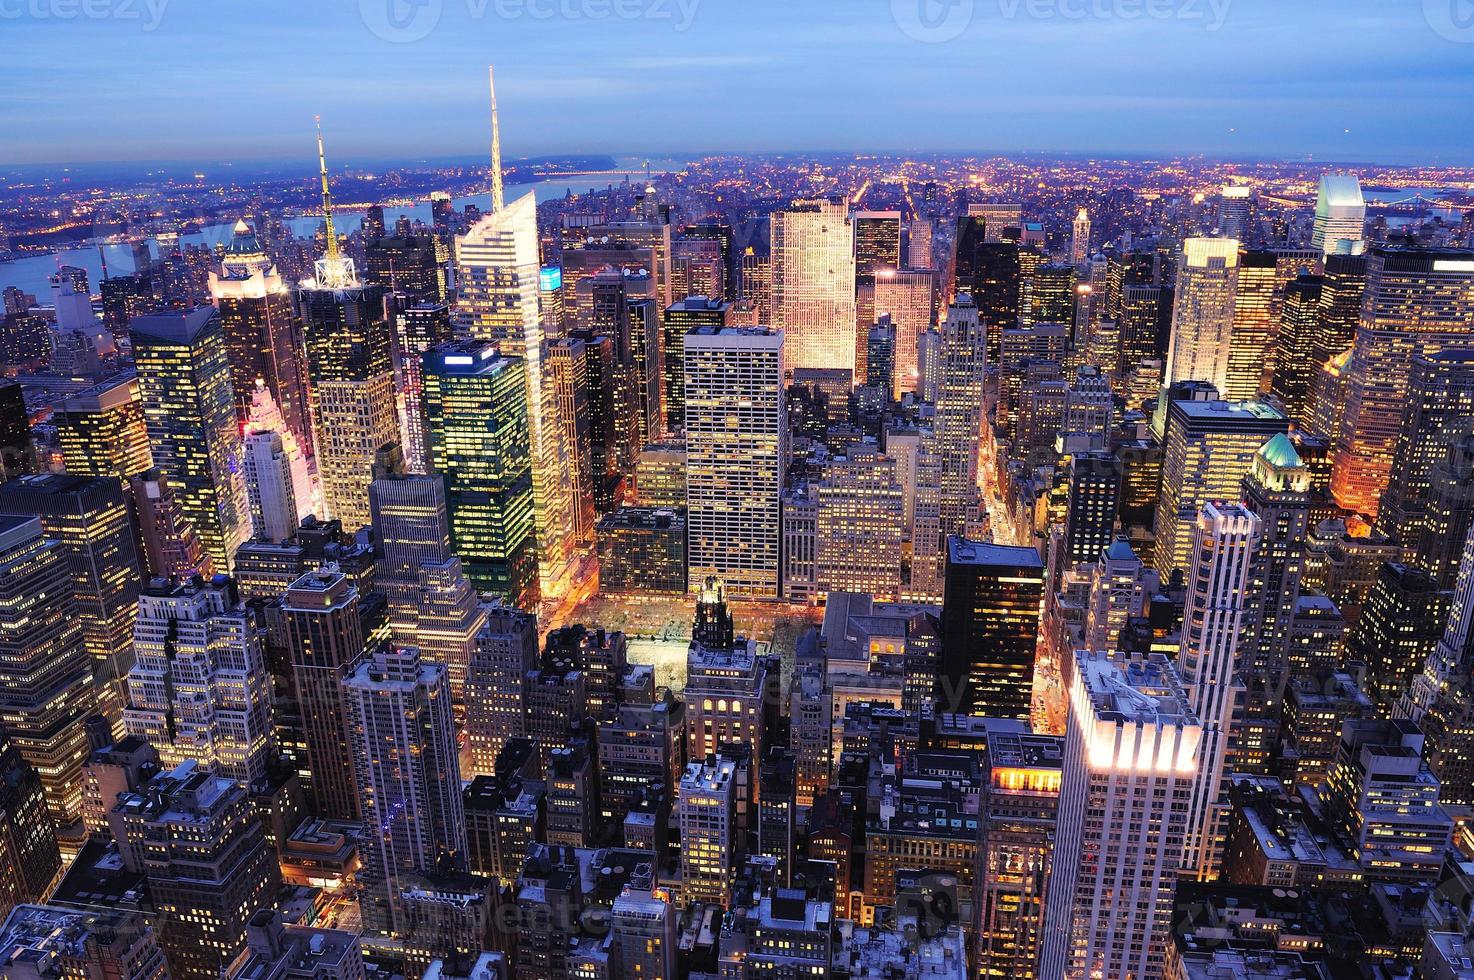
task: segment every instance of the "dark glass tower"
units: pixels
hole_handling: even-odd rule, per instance
[[[1026,720],[1030,717],[1032,685],[1045,577],[1044,565],[1035,549],[979,543],[957,536],[949,538],[944,590],[941,657],[936,694],[938,711]]]

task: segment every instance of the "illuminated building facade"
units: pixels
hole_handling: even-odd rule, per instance
[[[772,330],[785,336],[784,367],[789,373],[800,368],[833,368],[855,370],[856,330],[855,289],[855,227],[843,198],[817,198],[797,200],[788,208],[774,213],[771,220]]]
[[[1357,255],[1365,251],[1365,230],[1366,206],[1359,180],[1354,174],[1328,174],[1321,177],[1317,195],[1316,210],[1311,242],[1324,256],[1343,255]]]
[[[67,397],[57,404],[52,414],[67,473],[80,476],[114,476],[124,481],[153,467],[153,462],[136,375],[124,374]]]
[[[818,593],[855,592],[892,600],[900,597],[903,526],[903,491],[897,478],[895,461],[880,453],[855,446],[844,456],[828,461],[816,489],[815,577]]]
[[[983,421],[985,358],[983,329],[978,310],[965,295],[950,307],[942,325],[939,364],[939,388],[936,395],[937,413],[935,428],[937,453],[941,464],[941,533],[943,538],[963,532],[967,513],[974,507],[978,494],[978,457]]]
[[[689,762],[681,780],[677,815],[681,841],[681,893],[684,903],[711,902],[728,905],[731,900],[736,859],[741,850],[736,805],[739,792],[737,765],[732,759]]]
[[[1232,336],[1239,269],[1239,243],[1231,239],[1190,238],[1184,241],[1175,294],[1170,343],[1164,383],[1192,380],[1210,383],[1221,392],[1227,391]]]
[[[951,713],[1022,719],[1030,718],[1035,657],[1044,592],[1045,568],[1034,548],[985,544],[954,536],[949,538],[942,620],[942,642],[936,693],[938,709]]]

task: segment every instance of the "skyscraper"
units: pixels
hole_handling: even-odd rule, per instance
[[[136,374],[122,374],[65,398],[53,407],[52,421],[56,426],[66,472],[80,476],[112,475],[123,481],[151,468],[153,461]]]
[[[1317,339],[1321,324],[1320,309],[1324,277],[1305,274],[1287,287],[1276,338],[1271,392],[1284,409],[1286,416],[1299,422],[1306,420],[1311,387],[1318,366],[1314,361]]]
[[[360,616],[358,591],[336,566],[304,574],[287,591],[281,613],[296,696],[302,720],[311,789],[319,815],[338,819],[357,820],[360,812],[360,795],[349,745],[349,732],[341,689],[342,683],[356,669],[365,652],[364,631]]]
[[[941,531],[943,538],[963,532],[967,514],[974,509],[978,494],[977,479],[978,454],[983,422],[983,385],[986,362],[983,331],[978,309],[964,294],[950,307],[941,328],[940,382],[937,398],[936,439],[941,465]]]
[[[1345,372],[1345,411],[1334,446],[1332,492],[1339,506],[1372,517],[1377,516],[1382,493],[1388,485],[1402,419],[1408,407],[1413,362],[1417,357],[1432,358],[1451,346],[1467,346],[1474,337],[1474,251],[1378,249],[1370,257],[1362,315]]]
[[[528,674],[538,667],[537,617],[498,602],[484,606],[485,619],[477,635],[467,675],[465,730],[472,775],[491,775],[495,773],[497,759],[508,740],[526,734],[526,723],[524,691]]]
[[[235,466],[240,447],[240,435],[219,313],[210,307],[136,317],[129,326],[147,428],[155,466],[165,475],[179,502],[180,510],[193,527],[215,570],[227,570],[235,550],[248,536],[249,524],[243,488]]]
[[[938,711],[1027,720],[1031,716],[1034,667],[1044,592],[1045,569],[1035,549],[973,542],[956,535],[949,537],[941,629],[942,637],[936,694]]]
[[[1315,220],[1312,235],[1312,245],[1326,256],[1339,255],[1359,255],[1365,250],[1365,228],[1366,206],[1359,180],[1354,174],[1328,174],[1321,177],[1317,196]]]
[[[526,361],[502,355],[493,343],[472,340],[435,349],[424,354],[424,396],[429,466],[445,483],[453,549],[461,559],[472,582],[482,591],[497,592],[523,605],[533,601],[539,592],[535,559],[542,542],[536,538],[536,463],[530,453]]]
[[[89,748],[82,722],[95,711],[96,697],[69,575],[68,558],[60,543],[45,538],[39,518],[0,514],[0,722],[25,760],[40,774],[49,810],[57,823],[64,826],[80,819],[82,806],[82,769]]]
[[[1244,479],[1241,497],[1244,507],[1260,520],[1262,539],[1255,554],[1248,594],[1250,607],[1246,613],[1244,634],[1240,639],[1238,661],[1247,689],[1246,711],[1259,718],[1277,712],[1290,675],[1289,658],[1290,635],[1301,591],[1306,539],[1310,528],[1310,474],[1289,436],[1281,434],[1273,437],[1256,453],[1249,475]]]
[[[890,315],[895,331],[895,373],[892,397],[898,401],[905,392],[919,392],[920,380],[919,341],[932,324],[936,311],[936,273],[929,269],[882,269],[875,274],[874,293],[874,311],[876,320]]]
[[[1166,384],[1187,380],[1206,381],[1222,392],[1227,390],[1236,293],[1239,274],[1239,243],[1231,239],[1190,238],[1184,242],[1176,287],[1170,346],[1164,380]]]
[[[737,821],[736,803],[739,793],[737,765],[732,759],[714,759],[690,762],[681,780],[677,816],[681,839],[681,893],[684,903],[711,902],[726,905],[730,902],[737,856],[741,851]]]
[[[699,583],[709,576],[720,578],[734,595],[773,599],[779,595],[780,500],[787,453],[787,426],[783,380],[785,368],[784,334],[759,328],[699,327],[686,334],[684,372],[688,470],[687,502],[689,582]]]
[[[1071,566],[1099,561],[1102,552],[1116,540],[1115,530],[1122,488],[1122,469],[1120,461],[1113,453],[1101,451],[1071,455],[1069,470],[1069,494],[1065,522],[1064,553]]]
[[[393,358],[396,376],[396,398],[398,403],[401,438],[406,467],[410,473],[421,474],[428,472],[423,396],[423,355],[432,348],[453,341],[453,327],[449,307],[441,303],[436,304],[422,303],[398,310],[394,316]]]
[[[883,454],[852,446],[845,456],[835,458],[826,464],[816,490],[818,504],[816,518],[815,577],[819,593],[856,592],[893,600],[900,598],[903,525],[903,491],[897,479],[896,462]]]
[[[363,910],[365,929],[380,935],[403,935],[408,925],[400,890],[413,884],[415,876],[435,871],[444,860],[464,864],[467,845],[462,792],[446,667],[422,660],[416,647],[393,649],[386,646],[377,650],[342,681],[342,691],[355,770],[358,774],[366,832],[364,862],[360,877],[366,888]]]
[[[1082,207],[1078,212],[1073,222],[1070,252],[1071,258],[1071,264],[1077,268],[1083,267],[1088,264],[1090,257],[1090,246],[1091,222],[1086,208]]]
[[[1198,757],[1182,861],[1182,873],[1211,881],[1220,871],[1229,805],[1224,767],[1243,682],[1238,674],[1238,659],[1247,616],[1251,615],[1249,587],[1254,560],[1264,530],[1258,517],[1238,504],[1208,503],[1198,516],[1188,580],[1188,593],[1179,660],[1188,707],[1202,724],[1203,748]]]
[[[262,383],[281,410],[284,421],[306,455],[311,456],[311,438],[299,326],[294,320],[291,293],[249,224],[240,219],[234,227],[231,240],[226,244],[219,268],[209,273],[209,293],[220,317],[230,369],[237,419],[243,423],[248,419],[256,386]]]
[[[242,467],[254,536],[272,541],[282,541],[289,537],[298,525],[301,517],[297,510],[291,468],[279,434],[273,431],[252,432],[245,437]]]
[[[531,463],[531,487],[539,583],[542,593],[550,597],[563,594],[568,587],[573,545],[572,495],[563,478],[567,465],[567,452],[544,362],[546,337],[539,311],[539,256],[535,197],[531,193],[485,217],[456,241],[460,308],[470,319],[470,331],[477,340],[499,344],[502,356],[523,362],[526,439]]]
[[[1252,228],[1253,195],[1252,188],[1242,185],[1224,185],[1220,190],[1217,205],[1217,232],[1224,237],[1247,242]]]
[[[1083,980],[1091,976],[1148,978],[1162,976],[1172,922],[1174,892],[1188,824],[1188,798],[1195,783],[1202,726],[1189,704],[1173,665],[1160,653],[1130,664],[1118,664],[1105,652],[1083,651],[1077,655],[1075,676],[1069,681],[1070,709],[1066,731],[1056,840],[1053,852],[1039,975]]]
[[[44,790],[38,773],[20,754],[7,734],[0,730],[0,809],[6,816],[0,828],[0,852],[5,858],[4,869],[0,871],[0,910],[7,912],[18,903],[38,901],[46,895],[62,866],[53,821],[48,811]]]
[[[855,230],[844,198],[797,199],[789,208],[773,213],[771,223],[772,287],[771,329],[785,337],[784,368],[790,374],[799,368],[822,368],[855,369],[856,327],[855,294]]]
[[[1273,366],[1273,346],[1277,325],[1275,316],[1279,303],[1278,258],[1275,252],[1266,250],[1245,250],[1240,253],[1224,389],[1222,393],[1227,401],[1251,400],[1261,395]]]
[[[127,677],[131,706],[123,713],[127,731],[148,741],[158,751],[162,764],[169,769],[191,760],[249,789],[264,781],[274,748],[271,678],[266,662],[263,630],[253,609],[241,603],[232,581],[218,577],[207,583],[199,579],[144,589],[134,636],[137,661]]]

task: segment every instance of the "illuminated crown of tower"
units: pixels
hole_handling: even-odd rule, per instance
[[[326,236],[325,250],[322,258],[316,261],[314,268],[316,287],[326,289],[355,289],[359,284],[353,260],[340,252],[333,220],[332,205],[320,118],[314,117],[318,127],[316,132]]]

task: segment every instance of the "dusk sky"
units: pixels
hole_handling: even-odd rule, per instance
[[[1052,151],[1474,164],[1474,4],[1469,0],[295,0],[1,0],[0,163],[311,158],[312,116],[320,112],[335,162],[480,153],[486,142],[485,65],[496,63],[505,147],[510,156],[572,152],[654,155],[723,151],[915,150]]]

